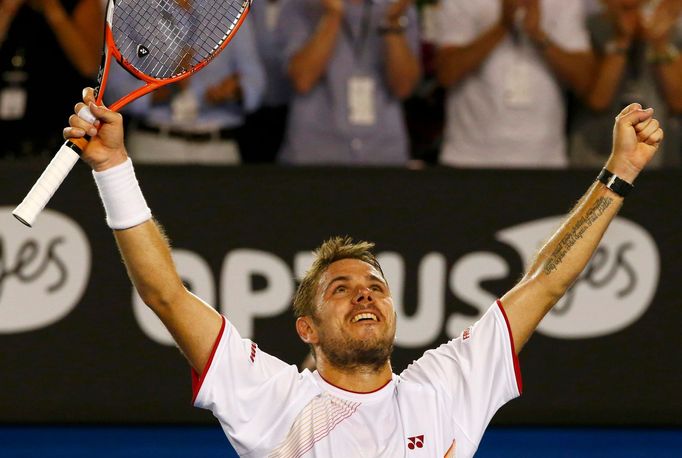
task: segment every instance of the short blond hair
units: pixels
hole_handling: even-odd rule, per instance
[[[345,259],[356,259],[366,262],[374,267],[385,277],[376,257],[371,250],[375,243],[364,241],[354,242],[350,236],[337,236],[324,241],[318,248],[313,251],[314,261],[301,282],[293,299],[293,308],[295,317],[308,316],[313,316],[315,312],[317,288],[322,275],[332,263]]]

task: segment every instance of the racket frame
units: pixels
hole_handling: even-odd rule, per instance
[[[113,14],[118,0],[109,0],[107,4],[107,10],[105,18],[102,58],[97,78],[97,86],[93,89],[97,105],[101,106],[105,88],[107,83],[112,57],[127,71],[145,84],[116,101],[108,108],[113,111],[118,111],[127,104],[163,86],[183,80],[203,68],[223,50],[236,34],[248,14],[253,0],[243,0],[241,14],[227,31],[227,35],[223,41],[208,57],[177,75],[162,79],[151,77],[137,69],[130,63],[124,59],[114,40],[112,29]],[[88,140],[84,138],[68,139],[61,147],[23,200],[12,213],[15,218],[28,227],[32,227],[36,218],[54,194],[75,164],[78,158],[87,146]]]

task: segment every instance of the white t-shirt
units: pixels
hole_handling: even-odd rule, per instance
[[[481,66],[448,90],[446,104],[446,122],[444,143],[440,158],[443,164],[462,167],[562,167],[567,164],[565,130],[565,103],[560,86],[549,65],[541,54],[522,33],[515,38],[508,34],[488,56]],[[439,7],[437,41],[439,46],[466,46],[493,27],[501,15],[501,0],[441,0]],[[551,41],[567,51],[585,51],[589,49],[589,35],[585,26],[583,1],[540,0],[542,30],[547,33]]]
[[[235,328],[226,320],[204,374],[194,380],[195,406],[211,410],[218,419],[231,444],[241,457],[322,458],[472,457],[491,418],[498,408],[521,393],[521,378],[506,317],[499,301],[489,309],[481,319],[458,338],[429,351],[381,388],[371,393],[353,393],[334,386],[324,380],[317,371],[298,372],[297,368],[263,352],[249,340],[241,338]]]

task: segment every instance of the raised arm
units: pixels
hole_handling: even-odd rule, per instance
[[[343,15],[343,0],[322,0],[323,12],[315,30],[308,40],[290,59],[288,67],[288,74],[295,90],[300,93],[308,93],[324,75],[329,61],[332,57],[337,38],[341,30]]]
[[[648,21],[644,21],[643,30],[644,38],[649,46],[649,60],[653,67],[659,85],[660,91],[665,99],[667,105],[673,114],[677,115],[682,114],[682,61],[679,50],[675,44],[674,32],[682,14],[682,2],[675,0],[665,0],[660,2],[653,15]]]
[[[566,49],[559,43],[552,41],[547,33],[542,29],[540,17],[542,13],[539,0],[527,0],[524,21],[524,29],[529,38],[535,43],[557,78],[563,82],[580,97],[586,97],[592,83],[596,60],[591,49],[580,51],[571,51]],[[575,21],[584,21],[582,14],[571,14],[570,18]]]
[[[10,27],[16,15],[23,4],[25,0],[2,0],[0,3],[0,48],[5,40]]]
[[[614,34],[604,48],[599,50],[592,83],[584,98],[585,103],[591,110],[600,111],[610,109],[628,64],[630,47],[635,39],[640,25],[639,13],[637,9],[629,8],[615,0],[607,0],[608,14],[613,26]]]
[[[596,182],[589,189],[559,228],[540,250],[522,280],[504,296],[501,301],[509,320],[517,354],[521,350],[542,319],[565,293],[585,267],[598,245],[609,224],[616,215],[624,199],[600,182]],[[644,110],[636,103],[625,108],[616,119],[612,153],[605,165],[606,169],[629,183],[633,183],[637,176],[654,155],[663,136],[658,121],[654,119],[652,109]]]
[[[505,38],[514,25],[514,17],[517,7],[515,0],[501,0],[501,15],[499,21],[465,45],[458,45],[446,44],[439,47],[436,56],[436,76],[439,83],[446,88],[456,85],[478,69]],[[440,20],[440,35],[449,36],[453,26],[450,21],[459,18],[464,21],[463,12],[456,8],[451,10],[455,5],[443,3]],[[472,21],[474,18],[466,18]]]
[[[102,32],[103,14],[100,0],[80,0],[71,14],[67,14],[60,0],[38,0],[30,2],[32,6],[43,14],[65,54],[76,70],[85,77],[95,78],[100,61],[100,47],[102,40]]]
[[[206,365],[222,324],[222,318],[216,311],[188,291],[184,286],[173,263],[168,242],[157,223],[152,219],[137,185],[124,145],[121,115],[95,105],[92,90],[84,91],[84,100],[98,119],[99,130],[74,115],[69,119],[70,126],[63,131],[66,139],[83,138],[86,134],[93,137],[81,157],[94,171],[107,212],[107,221],[114,230],[114,235],[127,270],[132,282],[144,301],[162,321],[193,368],[200,374]],[[77,113],[85,104],[80,103],[75,108]]]
[[[385,49],[386,61],[385,67],[388,86],[395,97],[403,99],[409,96],[413,91],[421,75],[420,63],[417,56],[413,51],[410,45],[410,41],[406,35],[405,25],[401,23],[412,6],[414,0],[398,0],[390,5],[387,11],[382,31]],[[412,15],[412,20],[416,19],[416,15]]]

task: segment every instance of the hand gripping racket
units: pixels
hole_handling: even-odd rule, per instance
[[[110,109],[116,111],[136,99],[162,86],[184,79],[205,66],[223,49],[235,34],[249,11],[252,0],[108,0],[106,16],[103,54],[98,76],[98,85],[95,90],[96,103],[100,105],[105,89],[112,57],[130,73],[146,84],[112,104]],[[30,227],[76,163],[82,150],[87,146],[87,139],[74,139],[65,142],[19,206],[12,213],[20,221]],[[77,115],[86,121],[94,122],[94,117],[86,107]]]

